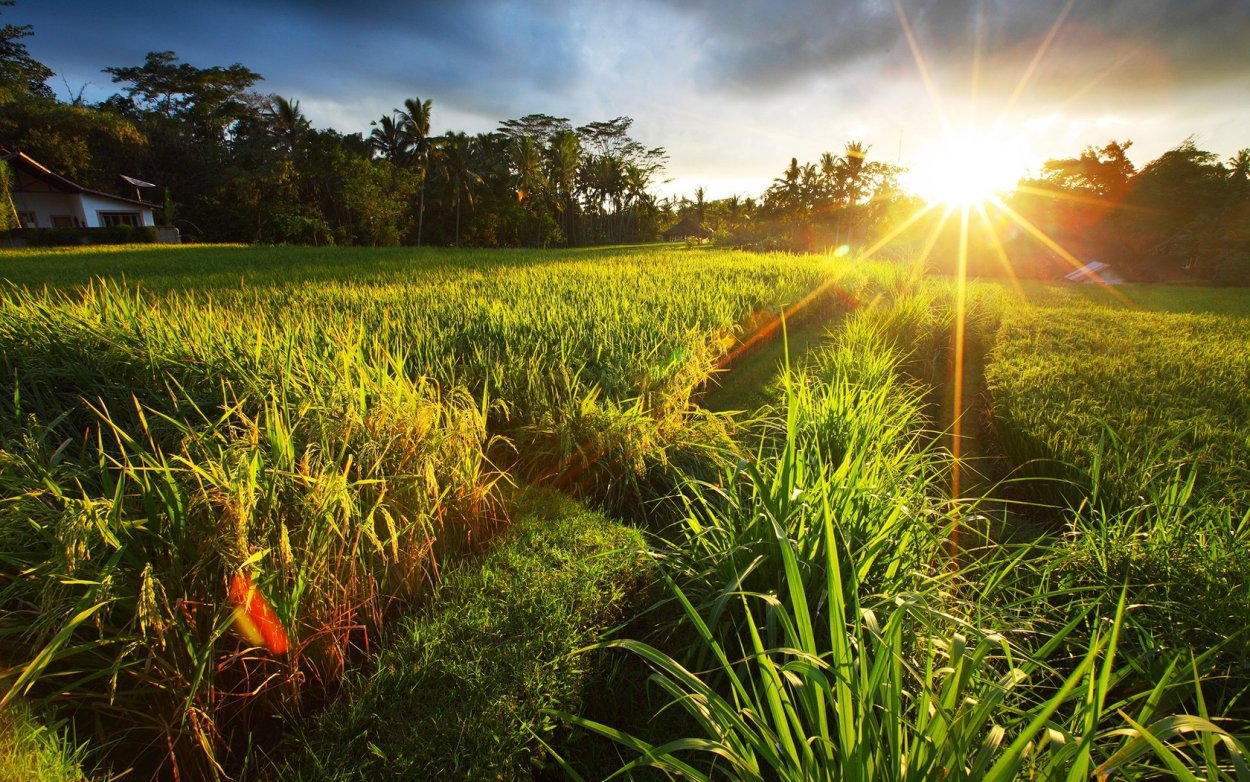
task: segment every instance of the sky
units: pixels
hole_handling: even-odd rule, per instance
[[[103,67],[140,65],[148,51],[171,50],[196,67],[241,63],[266,78],[256,88],[296,99],[315,126],[356,133],[412,96],[433,100],[432,130],[490,131],[506,119],[540,112],[569,118],[575,125],[625,115],[635,119],[633,136],[648,146],[665,146],[670,159],[660,193],[758,196],[794,157],[808,163],[855,140],[869,145],[869,157],[921,170],[960,156],[993,155],[1009,179],[1110,140],[1133,140],[1129,156],[1138,166],[1194,135],[1200,147],[1226,157],[1250,145],[1250,0],[533,0],[190,0],[157,4],[144,0],[19,0],[0,21],[35,26],[28,50],[59,74],[50,84],[62,98],[77,94],[96,102],[117,91]]]

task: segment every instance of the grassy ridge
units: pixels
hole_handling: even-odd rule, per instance
[[[688,364],[698,364],[751,313],[799,299],[835,271],[828,260],[718,252],[684,252],[667,249],[557,253],[320,253],[294,248],[200,250],[189,248],[159,255],[143,251],[64,254],[91,269],[88,259],[103,259],[96,272],[161,295],[152,301],[153,317],[139,326],[178,336],[186,351],[220,342],[222,355],[251,354],[257,345],[281,353],[312,348],[328,334],[342,333],[401,357],[412,372],[479,390],[486,385],[516,404],[527,403],[551,369],[575,364],[582,386],[598,386],[612,399],[680,386]],[[44,258],[38,272],[26,258],[6,258],[0,270],[8,279],[71,288],[91,281],[73,269],[48,269],[61,258]],[[220,334],[214,341],[202,333],[210,330]],[[273,370],[272,361],[256,369]]]
[[[1104,607],[1114,601],[1110,586],[1123,586],[1134,608],[1132,642],[1140,648],[1218,650],[1210,659],[1212,669],[1230,677],[1226,695],[1245,685],[1245,657],[1238,651],[1250,628],[1250,433],[1250,336],[1245,327],[1250,305],[1244,293],[1136,285],[1111,293],[1088,286],[1053,286],[1028,290],[1029,304],[1006,309],[985,371],[999,443],[1018,468],[1017,475],[1040,478],[1024,484],[1030,496],[1071,510],[1034,513],[1065,534],[1051,558],[1053,584],[1100,594]],[[1197,314],[1190,310],[1208,306],[1220,313]]]
[[[1243,719],[1233,719],[1240,683],[1220,692],[1227,668],[1212,669],[1209,647],[1150,643],[1151,620],[1127,605],[1122,584],[1103,577],[1081,585],[1061,584],[1074,552],[1060,541],[1047,539],[1024,545],[996,545],[965,526],[981,512],[976,502],[944,498],[946,457],[925,430],[924,389],[908,375],[909,335],[922,334],[933,315],[931,296],[912,293],[853,315],[809,366],[783,375],[781,403],[752,462],[719,487],[690,486],[694,501],[677,541],[662,560],[690,645],[662,649],[639,641],[613,640],[600,648],[628,651],[651,666],[654,680],[688,716],[694,731],[651,744],[608,725],[565,714],[565,719],[616,741],[635,754],[621,774],[647,765],[684,779],[950,779],[973,780],[1127,778],[1243,779],[1247,773]],[[1079,515],[1072,520],[1082,538],[1091,532]]]
[[[652,576],[642,535],[557,496],[530,496],[509,532],[483,561],[467,563],[446,576],[436,603],[397,627],[366,676],[355,677],[309,732],[291,741],[296,750],[283,773],[284,778],[319,779],[434,778],[447,775],[465,779],[521,779],[550,763],[533,737],[551,741],[556,725],[545,709],[579,710],[586,700],[605,699],[603,675],[590,655],[568,655],[598,640],[607,629],[641,608]]]

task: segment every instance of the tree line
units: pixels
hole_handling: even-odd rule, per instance
[[[1112,263],[1133,278],[1147,280],[1193,278],[1233,284],[1250,284],[1250,148],[1242,149],[1227,159],[1199,147],[1192,136],[1137,169],[1126,155],[1132,141],[1110,141],[1102,147],[1087,147],[1078,157],[1047,160],[1038,176],[1022,180],[1009,203],[1035,226],[1078,257]],[[1062,267],[1057,258],[1033,241],[1034,261],[1044,267]]]
[[[958,269],[961,243],[966,249],[966,268],[971,275],[1055,279],[1093,261],[1110,264],[1115,274],[1128,281],[1201,281],[1239,285],[1250,285],[1250,149],[1242,149],[1227,159],[1199,147],[1194,138],[1189,138],[1138,168],[1127,156],[1133,142],[1112,140],[1101,146],[1090,146],[1074,157],[1048,159],[1035,174],[1020,179],[1015,189],[973,211],[967,223],[967,235],[961,240],[961,220],[949,218],[938,208],[898,235],[892,247],[904,253],[928,248],[931,267],[952,274]]]
[[[869,158],[870,147],[859,141],[846,142],[841,153],[824,152],[817,161],[800,164],[796,157],[759,197],[733,196],[706,202],[702,188],[696,189],[693,198],[681,197],[672,204],[674,218],[688,236],[748,249],[817,252],[870,245],[889,231],[902,214],[918,207],[919,201],[899,188],[900,166]]]
[[[938,268],[953,268],[960,242],[957,221],[942,222],[941,209],[908,224],[924,204],[899,188],[900,167],[871,158],[869,146],[855,140],[813,162],[792,161],[760,196],[707,200],[701,187],[692,198],[659,199],[649,191],[664,176],[665,149],[646,147],[631,137],[632,119],[623,117],[576,126],[566,118],[537,113],[504,121],[492,133],[431,132],[432,100],[413,97],[372,123],[369,135],[314,128],[295,99],[256,91],[262,76],[242,65],[199,67],[181,61],[173,51],[150,52],[142,64],[104,68],[119,91],[94,105],[75,95],[60,101],[47,84],[55,72],[29,55],[24,42],[34,32],[28,24],[0,26],[0,145],[27,152],[54,171],[94,189],[134,195],[118,185],[123,173],[159,184],[160,218],[198,241],[387,245],[563,246],[653,240],[663,234],[765,250],[824,251],[842,247],[862,249],[891,238],[881,251],[901,255],[928,252]],[[1020,220],[989,209],[993,221],[972,221],[967,244],[971,272],[1049,278],[1072,268],[1074,259],[1107,261],[1137,280],[1189,278],[1250,283],[1250,148],[1223,160],[1190,138],[1138,169],[1128,158],[1129,140],[1088,148],[1076,157],[1050,160],[1001,202]]]
[[[149,52],[142,64],[103,68],[119,91],[94,105],[79,96],[60,101],[46,84],[55,73],[31,57],[23,41],[34,33],[29,25],[0,27],[0,145],[25,152],[59,174],[94,189],[133,196],[118,180],[122,173],[157,184],[161,190],[142,194],[161,205],[158,219],[177,226],[186,237],[207,241],[374,245],[421,244],[499,246],[577,245],[654,239],[668,215],[649,190],[663,173],[666,157],[663,148],[647,148],[630,136],[633,120],[627,116],[575,126],[566,118],[535,114],[502,122],[496,131],[431,133],[432,100],[414,97],[372,123],[369,135],[313,127],[297,99],[256,91],[263,76],[242,65],[198,67],[182,61],[174,51]]]

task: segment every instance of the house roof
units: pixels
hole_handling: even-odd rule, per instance
[[[687,214],[683,219],[673,226],[662,232],[664,236],[677,235],[682,236],[697,235],[710,235],[711,232],[699,223],[695,215],[691,214]]]
[[[1063,279],[1067,281],[1077,282],[1088,279],[1098,278],[1104,270],[1110,268],[1110,264],[1105,263],[1098,261],[1091,261],[1076,270],[1065,275]]]
[[[62,192],[87,194],[149,208],[160,208],[160,205],[100,191],[85,187],[55,173],[21,151],[9,152],[0,147],[0,160],[22,170],[31,176]]]

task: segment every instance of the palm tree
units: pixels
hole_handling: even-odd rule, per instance
[[[843,157],[846,181],[846,212],[848,216],[846,245],[851,245],[853,241],[854,221],[854,214],[851,210],[857,205],[861,197],[860,182],[864,167],[866,157],[869,147],[858,141],[852,141],[845,144],[845,151]]]
[[[800,171],[800,196],[801,200],[800,211],[805,220],[810,218],[811,213],[818,202],[824,189],[821,176],[816,165],[810,163],[803,165]]]
[[[429,175],[431,150],[430,125],[432,101],[428,99],[423,102],[417,97],[404,100],[404,110],[396,112],[403,131],[407,138],[421,175],[416,242],[417,246],[421,246],[422,239],[424,207],[426,184]]]
[[[1227,161],[1229,176],[1235,190],[1239,194],[1246,193],[1250,188],[1250,148],[1242,148]]]
[[[792,158],[790,163],[782,177],[774,179],[773,184],[769,189],[768,194],[776,205],[779,211],[783,213],[792,212],[796,210],[801,201],[801,182],[802,172],[796,158]]]
[[[740,195],[734,194],[723,200],[725,229],[730,233],[734,232],[750,219],[750,210],[749,199],[744,200]]]
[[[289,159],[293,157],[299,143],[311,127],[311,123],[303,114],[298,100],[292,100],[274,94],[263,114],[269,123],[269,132],[274,138],[282,154]]]
[[[534,139],[528,136],[520,136],[514,140],[511,151],[512,163],[514,174],[514,184],[518,201],[528,210],[537,214],[538,202],[546,188],[547,184],[543,169],[540,149]],[[539,233],[537,243],[541,245],[541,219],[537,219]]]
[[[582,153],[580,139],[574,131],[564,130],[556,133],[551,139],[548,152],[550,171],[549,179],[555,191],[556,208],[561,214],[562,227],[567,241],[569,237],[568,225],[569,213],[575,205],[574,195],[577,185],[578,170],[582,159]]]
[[[473,203],[472,187],[482,182],[481,176],[473,170],[474,142],[465,132],[455,132],[444,135],[439,145],[441,154],[442,172],[445,181],[451,185],[455,201],[455,246],[460,247],[460,224],[462,199],[467,201],[471,209]]]
[[[637,232],[639,210],[644,207],[650,207],[654,205],[653,197],[646,191],[650,183],[651,171],[646,167],[632,162],[625,165],[623,176],[624,197],[625,203],[630,212],[632,226],[631,231]]]
[[[696,219],[696,238],[701,241],[703,237],[703,226],[705,218],[706,208],[705,189],[701,186],[695,189],[694,212]]]
[[[411,151],[411,142],[403,127],[402,122],[395,116],[384,116],[370,124],[374,127],[370,135],[370,142],[376,152],[394,163],[402,165],[408,161]]]
[[[623,168],[621,159],[611,154],[591,155],[587,157],[581,171],[581,189],[585,193],[588,208],[603,217],[602,222],[607,224],[610,235],[613,224],[605,208],[605,201],[612,206],[612,216],[618,216],[621,210],[625,190]]]
[[[843,160],[830,152],[826,152],[821,155],[819,163],[819,168],[823,186],[820,200],[822,206],[829,206],[837,197],[839,174]]]

